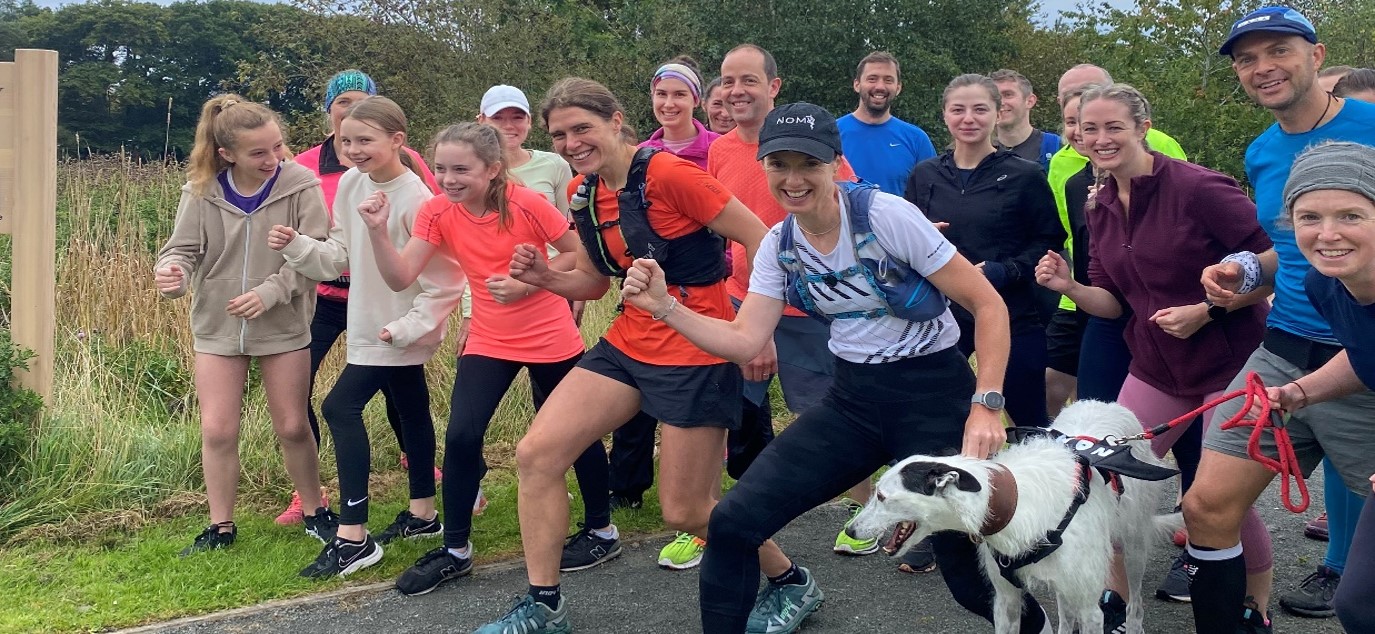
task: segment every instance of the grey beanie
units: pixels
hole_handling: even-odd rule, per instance
[[[1375,147],[1349,142],[1331,142],[1314,146],[1302,153],[1294,162],[1283,193],[1285,215],[1292,213],[1292,206],[1298,197],[1308,192],[1320,190],[1343,190],[1353,192],[1375,202]]]

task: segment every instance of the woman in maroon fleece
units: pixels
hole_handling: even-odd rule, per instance
[[[1263,337],[1268,287],[1251,294],[1248,305],[1226,309],[1207,305],[1199,279],[1202,269],[1233,252],[1270,247],[1270,241],[1257,222],[1254,204],[1231,177],[1149,150],[1143,138],[1150,127],[1149,104],[1137,90],[1121,83],[1084,92],[1080,105],[1079,129],[1093,165],[1107,176],[1085,212],[1092,241],[1088,286],[1074,282],[1069,264],[1053,251],[1041,259],[1036,270],[1037,283],[1065,294],[1092,315],[1110,319],[1120,316],[1125,305],[1133,311],[1124,334],[1133,359],[1117,400],[1136,414],[1145,429],[1167,422],[1219,396]],[[1243,537],[1253,573],[1269,570],[1269,541],[1258,516],[1249,519]],[[1196,418],[1153,440],[1153,452],[1162,457],[1191,428],[1199,424]],[[1183,438],[1197,455],[1201,430]],[[1191,482],[1195,465],[1181,464],[1184,486]]]

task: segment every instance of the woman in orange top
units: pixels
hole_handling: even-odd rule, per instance
[[[712,494],[721,470],[721,450],[728,429],[739,425],[742,378],[739,366],[704,352],[658,320],[663,318],[626,305],[607,333],[555,389],[517,449],[520,484],[520,519],[530,590],[507,614],[477,632],[567,632],[567,606],[559,590],[560,547],[569,522],[564,473],[582,449],[624,423],[641,409],[662,422],[659,495],[666,525],[703,536],[715,501]],[[510,264],[511,277],[574,300],[593,300],[607,293],[610,275],[622,274],[635,257],[658,257],[669,272],[676,300],[696,311],[726,318],[734,313],[722,281],[725,265],[720,235],[745,245],[751,258],[767,228],[716,180],[690,162],[661,151],[646,158],[620,137],[625,115],[617,99],[601,83],[569,77],[552,86],[540,111],[555,146],[579,174],[570,185],[573,212],[583,245],[572,270],[546,265],[542,251],[534,244],[518,246]]]

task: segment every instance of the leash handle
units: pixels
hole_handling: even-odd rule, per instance
[[[1240,426],[1252,426],[1247,445],[1248,457],[1280,476],[1282,504],[1293,513],[1303,513],[1309,508],[1310,495],[1287,428],[1287,413],[1282,414],[1269,399],[1264,383],[1255,371],[1247,373],[1245,387],[1222,395],[1179,417],[1124,440],[1150,440],[1214,407],[1238,397],[1244,397],[1242,407],[1229,419],[1221,424],[1220,428],[1225,430]],[[1272,430],[1278,459],[1267,457],[1261,448],[1261,439],[1266,429]],[[1246,419],[1247,414],[1259,403],[1264,414],[1257,419]],[[1298,501],[1294,501],[1292,487],[1296,483],[1299,495]]]

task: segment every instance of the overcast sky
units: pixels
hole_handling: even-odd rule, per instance
[[[1046,15],[1052,18],[1062,11],[1072,9],[1080,0],[1041,0],[1043,11]],[[66,4],[75,3],[70,0],[35,0],[37,5],[47,7],[56,7]],[[1118,8],[1127,8],[1133,4],[1133,0],[1105,0],[1111,5]],[[150,0],[162,4],[170,4],[172,0]],[[282,1],[280,0],[262,0],[266,1]]]

